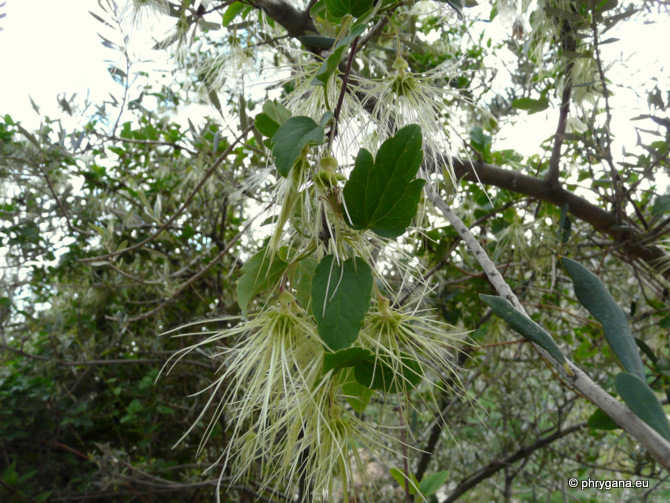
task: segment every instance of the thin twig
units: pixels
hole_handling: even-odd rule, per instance
[[[605,139],[605,160],[608,165],[612,179],[612,183],[615,191],[615,205],[614,212],[620,224],[623,218],[622,206],[624,202],[622,183],[618,173],[614,165],[611,150],[612,138],[611,140],[610,129],[612,117],[611,108],[609,102],[609,91],[607,86],[601,58],[598,36],[598,29],[596,19],[596,3],[593,4],[591,25],[594,42],[594,53],[605,102],[606,120],[604,129]]]
[[[540,439],[532,444],[520,449],[513,454],[503,459],[494,461],[485,467],[470,475],[465,479],[450,493],[448,498],[442,503],[450,503],[457,500],[461,496],[484,480],[492,476],[501,470],[516,462],[527,458],[537,450],[546,446],[572,433],[580,430],[586,426],[588,422],[584,421],[563,429],[559,429],[551,435]]]
[[[40,164],[38,167],[42,173],[48,186],[51,193],[55,201],[67,223],[67,225],[71,230],[84,235],[91,236],[96,235],[93,232],[81,229],[74,225],[71,221],[68,213],[65,207],[64,207],[55,191],[47,172],[45,168]]]
[[[140,248],[154,239],[158,236],[170,225],[175,221],[194,199],[196,194],[200,190],[207,180],[215,171],[238,143],[244,137],[249,133],[254,126],[252,122],[217,159],[205,174],[201,180],[180,208],[156,231],[148,237],[135,245],[113,252],[95,257],[84,258],[77,261],[87,263],[103,260]]]
[[[200,277],[212,267],[227,254],[232,247],[248,229],[255,220],[256,216],[247,222],[247,223],[218,255],[197,273],[175,290],[168,298],[155,308],[139,315],[124,320],[128,323],[138,321],[146,318],[152,315],[162,309],[168,304],[175,300],[177,295],[190,286],[194,281]]]
[[[564,33],[565,40],[563,44],[564,55],[568,60],[566,65],[563,92],[562,94],[558,125],[554,137],[554,143],[549,163],[549,167],[546,179],[553,185],[558,185],[559,181],[559,166],[561,154],[561,148],[564,141],[571,96],[572,86],[572,77],[574,62],[574,54],[564,54],[568,51],[574,53],[576,46],[576,42],[570,30],[568,22],[564,21],[565,24]]]
[[[342,80],[341,88],[336,107],[334,112],[333,127],[330,134],[329,141],[329,148],[332,143],[333,139],[337,133],[337,128],[343,102],[354,57],[358,47],[358,41],[360,37],[356,37],[353,41],[351,47],[348,60]]]

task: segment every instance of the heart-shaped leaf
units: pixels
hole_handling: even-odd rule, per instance
[[[370,267],[361,257],[351,258],[338,264],[333,255],[325,256],[316,268],[313,276],[311,292],[312,298],[312,311],[317,322],[319,335],[329,349],[335,351],[347,348],[353,344],[357,338],[370,305],[371,294],[373,279]]]
[[[324,140],[325,127],[327,123],[333,116],[332,112],[328,111],[323,116],[319,125],[313,119],[303,116],[293,117],[282,123],[271,138],[273,145],[272,150],[275,157],[276,166],[281,175],[286,177],[300,156],[304,147],[309,144],[315,145],[322,144]]]

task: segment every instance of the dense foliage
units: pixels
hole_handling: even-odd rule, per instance
[[[210,501],[303,500],[440,501],[599,501],[604,495],[626,501],[667,501],[670,370],[668,279],[670,97],[667,70],[644,84],[633,82],[620,61],[603,56],[621,27],[668,15],[664,2],[593,0],[496,1],[472,10],[459,1],[246,1],[136,0],[126,5],[100,0],[92,13],[114,60],[109,69],[119,91],[103,104],[62,97],[62,117],[43,117],[39,130],[27,131],[19,117],[1,116],[0,129],[2,279],[0,292],[0,501]],[[283,384],[259,364],[277,318],[293,340],[296,331],[312,334],[313,346],[289,345]],[[580,386],[578,368],[645,421],[622,431]],[[554,125],[541,145],[498,148],[518,122],[537,113]],[[168,70],[133,56],[132,34],[167,22],[172,29],[157,40],[156,53],[170,55]],[[314,405],[341,414],[327,424],[355,432],[327,451],[322,436],[312,440],[307,426],[331,412],[307,416]],[[616,137],[617,95],[632,96],[647,109],[635,118],[635,144]],[[645,487],[603,491],[569,487],[569,478],[645,482]],[[482,256],[489,256],[515,295],[505,296]],[[463,223],[486,253],[478,253],[449,215]],[[639,438],[649,429],[658,449],[653,454]],[[273,399],[267,418],[251,400]],[[398,344],[400,328],[423,339]],[[303,401],[289,401],[305,389],[316,390]]]

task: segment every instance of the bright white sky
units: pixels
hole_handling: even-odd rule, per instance
[[[98,35],[103,26],[88,13],[89,9],[98,12],[97,2],[90,0],[8,0],[0,12],[7,14],[0,22],[0,65],[3,75],[0,84],[0,115],[8,113],[16,120],[21,120],[29,129],[39,124],[39,119],[31,107],[28,95],[39,105],[42,113],[56,118],[59,114],[57,95],[64,92],[69,96],[76,91],[81,98],[89,92],[93,103],[99,102],[111,92],[118,91],[107,70],[106,59],[116,56],[114,52],[104,47]],[[617,36],[620,41],[603,46],[604,59],[614,61],[624,56],[625,64],[618,63],[607,73],[610,78],[633,86],[637,83],[646,83],[653,78],[659,78],[665,89],[670,88],[670,21],[667,17],[657,24],[639,25],[624,22],[621,29],[612,30],[606,37]],[[552,134],[556,119],[556,110],[550,109],[545,112],[524,117],[511,130],[502,132],[496,139],[495,149],[514,148],[525,154],[535,153],[540,142]],[[613,108],[623,110],[615,114],[614,130],[618,140],[630,145],[635,141],[633,125],[628,119],[640,114],[646,103],[640,103],[629,91],[611,86],[614,93]],[[496,27],[479,23],[489,31]]]

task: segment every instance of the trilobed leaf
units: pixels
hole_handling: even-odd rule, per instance
[[[421,192],[425,181],[421,179],[413,180],[417,173],[423,159],[421,129],[418,125],[409,125],[399,130],[394,137],[387,139],[380,148],[375,160],[370,152],[365,149],[360,150],[350,177],[343,190],[348,222],[355,229],[369,229],[383,237],[393,238],[402,235],[416,214]]]

